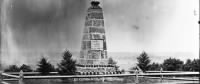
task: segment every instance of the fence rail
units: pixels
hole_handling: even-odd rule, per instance
[[[146,71],[146,73],[184,73],[188,71],[161,71],[163,72],[159,71]],[[33,75],[40,74],[40,72],[23,72],[24,75]],[[19,75],[19,72],[6,72],[7,74],[18,75]],[[58,72],[50,72],[50,74],[58,74]],[[125,72],[134,72],[134,70],[128,70]],[[192,71],[192,73],[193,73],[193,72]],[[196,72],[195,71],[195,73],[196,73]]]
[[[61,75],[46,76],[23,76],[24,79],[40,79],[49,78],[47,79],[52,78],[86,78],[101,77],[117,77],[132,76],[137,76],[135,75],[142,76],[162,76],[160,75],[165,76],[170,76],[185,75],[199,75],[199,72],[179,72],[175,73],[175,72],[173,73],[150,73],[136,74],[113,74],[99,75],[69,75],[63,76],[65,75],[61,76],[63,75],[59,76]],[[20,78],[20,76],[8,74],[6,73],[2,73],[3,77],[4,76],[15,78]],[[22,74],[32,74],[34,73],[27,72],[29,73],[25,72]]]
[[[35,75],[40,74],[40,72],[23,72],[24,75]],[[17,72],[6,72],[7,74],[11,74],[18,75],[21,73]],[[58,74],[58,72],[50,72],[50,74]]]
[[[181,80],[194,81],[198,81],[198,79],[196,78],[182,78],[184,77],[180,78],[181,77],[177,78],[171,77],[172,78],[166,77],[162,77],[165,76],[178,76],[193,75],[199,75],[199,72],[175,72],[165,73],[167,72],[161,73],[162,72],[158,73],[154,73],[156,72],[150,73],[139,73],[137,72],[133,74],[112,74],[96,75],[59,75],[43,76],[23,76],[26,74],[39,74],[39,72],[22,72],[18,73],[8,73],[10,74],[6,73],[1,73],[2,76],[10,77],[6,79],[2,79],[5,81],[14,81],[18,80],[22,81],[24,79],[54,79],[69,78],[97,78],[112,77],[122,77],[135,76],[137,81],[138,79],[138,77],[154,78],[160,78],[162,81],[162,79],[173,80]],[[53,74],[57,74],[57,72],[50,72]],[[18,74],[16,75],[12,75],[12,74]],[[153,77],[156,76],[158,77]]]
[[[163,74],[164,73],[175,73],[184,72],[188,72],[186,71],[162,71]],[[146,71],[146,73],[157,73],[162,72],[160,71]]]
[[[5,73],[1,73],[2,76],[5,76],[15,78],[21,78],[18,76]]]

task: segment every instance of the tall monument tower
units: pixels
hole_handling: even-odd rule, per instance
[[[88,9],[86,18],[84,31],[82,41],[81,52],[80,56],[80,60],[81,64],[92,64],[90,65],[97,64],[107,64],[107,55],[106,42],[105,33],[104,24],[103,13],[102,9],[99,5],[99,2],[97,1],[92,1],[91,4],[92,6]]]
[[[101,7],[99,6],[100,2],[98,1],[92,1],[91,3],[91,7],[88,8],[85,23],[85,29],[84,27],[82,42],[80,55],[79,59],[79,63],[77,69],[78,67],[78,72],[85,73],[91,72],[95,73],[99,73],[104,72],[102,73],[109,72],[114,72],[114,66],[112,65],[108,65],[108,58],[107,53],[106,40],[105,31],[104,22],[103,11]]]

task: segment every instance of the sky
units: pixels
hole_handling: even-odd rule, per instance
[[[125,65],[131,63],[133,64],[136,63],[136,57],[144,51],[148,53],[152,58],[153,61],[160,62],[165,58],[170,57],[174,57],[179,58],[183,60],[190,58],[191,59],[199,57],[199,38],[198,13],[198,0],[137,0],[100,0],[100,4],[104,10],[105,24],[107,43],[108,50],[110,57],[111,57],[118,61],[119,65]],[[49,58],[50,61],[56,60],[61,58],[62,52],[67,49],[73,52],[79,52],[80,50],[82,35],[87,8],[90,6],[90,0],[1,0],[1,28],[7,31],[6,35],[2,35],[1,39],[2,44],[8,44],[11,46],[7,46],[10,53],[15,53],[7,56],[1,56],[5,63],[9,64],[18,63],[16,64],[29,63],[35,63],[43,56]],[[125,59],[120,61],[121,58],[132,58],[130,59]],[[74,53],[74,56],[76,57],[80,54]],[[122,54],[115,54],[117,53],[124,53]],[[19,58],[22,60],[15,60]]]

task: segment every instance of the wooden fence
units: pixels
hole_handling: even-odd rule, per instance
[[[96,75],[64,75],[66,76],[62,75],[58,75],[46,76],[26,76],[27,74],[31,75],[30,74],[34,75],[32,74],[39,74],[39,72],[25,72],[21,71],[18,73],[1,73],[1,74],[1,78],[3,78],[2,76],[7,77],[9,77],[9,79],[3,79],[0,80],[7,81],[16,80],[23,81],[25,79],[52,79],[69,78],[96,78],[113,77],[122,77],[135,76],[136,80],[136,83],[138,83],[138,79],[139,77],[154,78],[160,78],[161,80],[165,79],[170,80],[181,80],[194,81],[198,81],[198,79],[188,78],[178,78],[170,77],[172,78],[166,77],[163,76],[177,76],[194,75],[199,75],[199,72],[184,72],[180,71],[182,72],[174,71],[147,71],[147,73],[139,73],[136,69],[135,73],[131,74],[130,73],[128,74],[112,74]],[[55,74],[58,72],[50,72]],[[156,76],[158,77],[153,77]],[[103,79],[102,81],[104,81]],[[14,74],[16,75],[13,75]]]

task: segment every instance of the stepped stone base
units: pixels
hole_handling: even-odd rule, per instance
[[[115,69],[117,68],[113,65],[79,65],[78,64],[77,69],[78,74],[83,75],[96,75],[111,74],[120,74],[122,73],[118,70]]]

